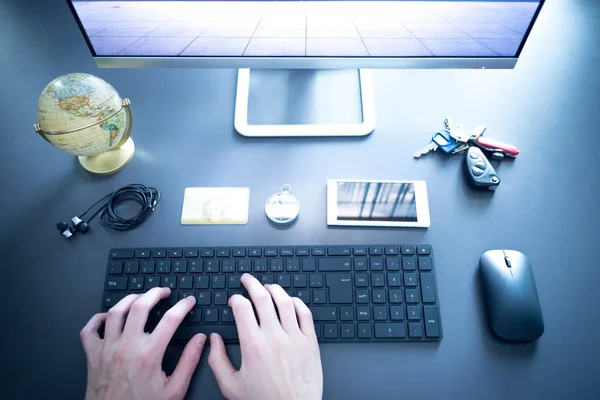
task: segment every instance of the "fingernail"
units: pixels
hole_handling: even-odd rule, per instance
[[[248,273],[244,273],[241,278],[242,279],[246,277],[246,278],[250,275]]]
[[[197,336],[195,340],[195,344],[199,347],[202,347],[204,344],[206,340],[206,335],[202,334],[201,334]]]
[[[190,296],[186,297],[186,300],[193,302],[193,304],[196,304],[196,298],[193,296]]]
[[[266,288],[270,286],[270,284],[264,284],[265,289]]]

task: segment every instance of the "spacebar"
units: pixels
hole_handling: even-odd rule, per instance
[[[173,341],[181,342],[184,341],[188,341],[195,335],[199,333],[203,333],[209,338],[211,333],[217,333],[226,341],[238,341],[237,325],[185,325],[179,327],[173,337]]]

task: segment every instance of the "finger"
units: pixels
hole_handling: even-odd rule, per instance
[[[210,338],[210,351],[208,359],[208,362],[215,376],[220,389],[223,395],[227,398],[237,397],[234,395],[237,391],[235,381],[235,376],[237,372],[228,358],[223,340],[220,335],[213,333]]]
[[[310,337],[314,337],[316,340],[316,336],[313,318],[310,310],[303,301],[296,297],[293,297],[292,299],[295,309],[300,329],[305,336]]]
[[[294,304],[291,298],[283,289],[280,285],[274,284],[276,285],[265,285],[266,290],[271,294],[273,300],[277,307],[278,312],[282,327],[287,333],[291,334],[299,331],[299,326],[297,320],[295,308]]]
[[[260,322],[260,327],[265,327],[274,328],[281,327],[277,317],[272,299],[270,294],[258,280],[249,274],[245,273],[241,278],[242,283],[248,292],[251,299],[256,309]]]
[[[229,300],[228,304],[232,308],[240,342],[240,346],[251,339],[259,330],[258,322],[257,322],[252,305],[248,299],[240,295],[234,295]]]
[[[117,339],[121,336],[125,319],[132,305],[139,296],[139,295],[130,294],[121,300],[108,311],[105,326],[105,339],[112,341]]]
[[[167,387],[167,391],[171,393],[173,397],[180,398],[184,397],[188,389],[191,379],[200,359],[206,340],[206,336],[203,334],[197,334],[187,344],[175,369],[169,379]]]
[[[143,333],[151,309],[154,308],[161,299],[169,297],[172,291],[168,288],[159,288],[157,287],[150,290],[137,299],[132,305],[123,331],[124,335],[129,335]]]
[[[93,316],[84,327],[80,332],[80,336],[84,349],[86,352],[95,340],[101,340],[98,334],[98,330],[105,321],[108,313],[98,313]]]
[[[196,304],[196,300],[194,296],[189,296],[181,300],[174,306],[166,312],[156,327],[151,335],[153,341],[158,347],[160,351],[164,352],[173,335],[185,317]]]

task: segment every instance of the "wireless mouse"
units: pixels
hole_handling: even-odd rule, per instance
[[[492,329],[500,338],[510,341],[532,341],[537,339],[544,333],[544,325],[540,303],[532,269],[528,259],[523,253],[512,250],[492,250],[484,253],[480,259],[480,275],[488,321]]]

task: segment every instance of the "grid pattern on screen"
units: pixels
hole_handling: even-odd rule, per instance
[[[338,1],[316,2],[289,1],[283,2],[220,1],[154,2],[74,2],[74,6],[95,51],[98,56],[204,56],[367,57],[515,57],[540,2],[472,2],[406,1],[368,2]]]

